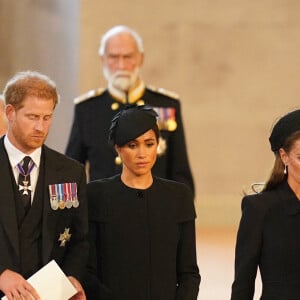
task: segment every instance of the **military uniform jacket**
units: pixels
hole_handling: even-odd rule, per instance
[[[267,300],[292,300],[300,299],[300,203],[291,189],[288,184],[285,182],[273,190],[254,195],[246,196],[242,202],[242,216],[239,227],[236,248],[235,273],[235,278],[232,288],[231,300],[247,300],[253,299],[257,267],[259,267],[262,279],[262,295],[260,299]]]
[[[87,230],[88,223],[87,218],[86,187],[86,179],[84,169],[78,162],[74,161],[55,151],[43,146],[42,151],[42,155],[45,173],[43,181],[44,185],[43,189],[44,195],[38,198],[43,201],[41,256],[43,266],[53,259],[58,263],[67,276],[73,276],[80,280],[86,262],[88,249]],[[20,273],[20,260],[18,230],[15,201],[14,198],[14,189],[12,179],[11,168],[2,138],[0,142],[0,218],[0,274],[6,269],[10,269],[16,272]],[[79,207],[75,208],[53,210],[50,205],[49,185],[61,183],[70,183],[73,182],[77,183]],[[65,246],[61,246],[60,236],[69,228],[70,240],[66,241]],[[55,283],[49,281],[49,287]]]
[[[89,300],[99,299],[112,300],[196,300],[200,281],[199,271],[196,262],[195,229],[195,213],[191,191],[181,183],[155,178],[151,187],[145,190],[133,189],[123,184],[118,174],[114,177],[88,183],[88,191],[91,253],[89,263],[90,277],[86,280],[89,286],[86,290]]]
[[[89,160],[90,166],[90,180],[105,178],[112,176],[121,172],[121,166],[115,163],[116,154],[113,148],[108,145],[108,133],[111,121],[113,117],[120,109],[125,108],[123,104],[112,97],[108,90],[103,90],[98,96],[95,90],[94,95],[76,104],[72,129],[66,151],[67,155],[83,163]],[[157,176],[185,183],[194,191],[194,185],[188,159],[183,126],[181,114],[180,102],[176,99],[154,90],[146,88],[138,98],[137,103],[141,100],[146,104],[156,108],[161,120],[161,136],[163,140],[160,144],[160,149],[161,155],[158,155],[157,161],[153,169],[153,173]],[[168,129],[166,124],[168,120],[174,118],[177,124],[177,129],[172,128]]]

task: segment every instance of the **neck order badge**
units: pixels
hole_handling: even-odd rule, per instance
[[[31,193],[32,189],[30,183],[30,174],[34,167],[34,163],[29,156],[25,156],[23,160],[23,164],[19,163],[17,166],[19,171],[19,175],[18,182],[19,191],[23,200],[23,203],[26,210],[29,209],[31,202]]]
[[[17,166],[20,174],[19,176],[19,191],[22,191],[23,189],[23,195],[28,195],[31,190],[30,182],[30,178],[29,176],[34,166],[34,164],[30,157],[29,156],[25,156],[23,160],[23,165],[20,164],[20,162]],[[23,185],[21,184],[20,183],[23,183]]]

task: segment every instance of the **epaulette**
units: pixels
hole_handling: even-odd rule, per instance
[[[148,88],[153,91],[162,94],[171,98],[177,99],[177,100],[179,99],[179,95],[175,92],[171,91],[168,90],[163,88],[159,88],[149,85],[147,85],[147,89]]]
[[[106,89],[101,87],[101,88],[94,89],[87,92],[79,96],[74,99],[74,104],[78,104],[91,98],[97,96],[101,95]]]

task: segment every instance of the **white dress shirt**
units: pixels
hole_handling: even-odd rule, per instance
[[[4,139],[4,146],[7,152],[12,170],[15,178],[16,183],[18,184],[19,171],[17,165],[22,162],[23,158],[26,156],[30,156],[34,163],[34,166],[30,174],[30,185],[32,190],[31,193],[31,202],[32,202],[34,195],[38,178],[41,156],[41,147],[38,148],[28,155],[29,154],[25,154],[15,147],[9,140],[7,136],[5,136]]]

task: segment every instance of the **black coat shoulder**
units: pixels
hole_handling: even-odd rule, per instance
[[[274,190],[246,196],[242,199],[241,207],[242,209],[242,216],[240,222],[239,230],[240,236],[249,230],[253,233],[256,232],[256,237],[260,236],[263,227],[266,221],[275,213],[275,215],[284,208],[284,199],[280,195],[280,191],[278,194],[278,190]],[[247,233],[245,236],[249,235]]]
[[[165,189],[167,193],[169,193],[173,194],[174,193],[179,195],[177,196],[184,198],[188,198],[193,199],[192,193],[189,187],[184,183],[168,179],[164,178],[159,178],[161,177],[154,176],[154,181],[155,179],[156,184],[160,185],[162,189]]]
[[[84,168],[84,167],[81,163],[76,160],[69,157],[55,150],[48,147],[49,146],[44,145],[43,147],[44,155],[45,153],[45,158],[51,162],[53,162],[53,165],[57,165],[61,164],[74,170],[78,169],[78,170],[82,171]]]
[[[247,209],[253,209],[262,212],[266,212],[271,208],[276,206],[280,204],[280,199],[278,196],[278,191],[276,190],[270,190],[272,191],[267,191],[256,194],[250,195],[245,196],[242,200],[242,209],[243,211]]]
[[[189,187],[184,183],[158,177],[154,177],[155,195],[157,193],[161,200],[159,201],[165,201],[169,202],[170,207],[175,207],[176,211],[176,217],[179,222],[183,222],[195,219],[196,215],[194,204],[194,200],[193,193]]]

